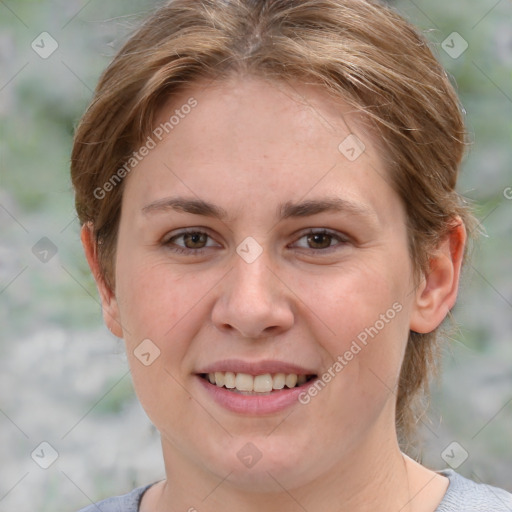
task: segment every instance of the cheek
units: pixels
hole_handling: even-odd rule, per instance
[[[407,272],[400,269],[407,269],[408,259],[396,254],[396,263],[380,262],[377,257],[322,275],[304,277],[297,281],[297,294],[305,299],[303,314],[309,317],[308,323],[318,325],[315,335],[317,342],[321,344],[327,354],[326,367],[337,375],[345,375],[340,379],[334,378],[332,388],[344,396],[362,399],[360,403],[371,404],[384,398],[396,385],[408,335],[408,295]],[[339,364],[333,367],[333,360],[337,360]]]
[[[377,424],[383,413],[389,422],[393,422],[393,407],[400,369],[408,333],[407,313],[403,290],[398,286],[389,273],[384,274],[367,266],[356,271],[338,274],[322,281],[322,286],[304,288],[304,295],[315,314],[330,327],[328,331],[320,326],[315,339],[329,355],[322,377],[329,381],[323,390],[318,393],[318,402],[312,406],[317,416],[316,424],[324,425],[325,435],[340,435],[354,443],[373,425]]]
[[[186,320],[198,310],[197,306],[205,296],[214,283],[214,276],[202,275],[197,275],[192,272],[176,272],[176,266],[167,262],[153,261],[148,258],[142,258],[137,262],[127,259],[120,258],[117,273],[117,285],[116,294],[120,310],[121,320],[127,332],[126,340],[131,343],[142,336],[153,339],[157,342],[175,338],[179,334],[180,338],[184,337],[184,330],[191,324]]]
[[[189,384],[190,363],[187,357],[192,343],[202,323],[196,320],[204,314],[205,296],[214,283],[206,276],[198,276],[176,272],[176,266],[146,258],[132,259],[120,257],[117,269],[117,283],[116,292],[125,338],[126,350],[135,390],[141,404],[151,420],[163,434],[166,428],[170,433],[181,430],[182,419],[190,413],[190,396],[185,390]]]
[[[294,281],[298,284],[297,295],[303,299],[310,311],[309,315],[318,317],[332,333],[325,338],[334,344],[356,338],[359,334],[376,325],[378,331],[390,330],[391,325],[402,324],[404,315],[398,315],[397,309],[403,310],[407,289],[403,278],[389,266],[362,263],[332,270],[322,275],[310,276],[302,276]],[[393,308],[394,303],[400,304]]]

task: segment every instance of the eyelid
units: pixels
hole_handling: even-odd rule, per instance
[[[210,233],[208,228],[202,227],[188,227],[186,228],[181,228],[168,233],[162,237],[161,242],[164,245],[171,246],[171,239],[179,238],[191,233],[196,234],[202,234],[206,235],[208,239],[207,241],[214,241],[216,244],[216,248],[221,246],[216,240]],[[173,250],[180,252],[180,248],[184,252],[188,251],[188,252],[197,254],[204,250],[215,246],[211,245],[206,245],[205,247],[196,249],[191,249],[177,244]]]
[[[166,234],[162,239],[161,243],[173,251],[179,253],[185,253],[198,255],[213,247],[222,247],[211,234],[209,229],[204,227],[188,227],[178,229]],[[326,228],[308,228],[301,231],[294,236],[295,242],[286,246],[304,251],[319,253],[327,253],[331,251],[339,249],[339,247],[348,243],[352,240],[347,234]],[[172,247],[171,240],[175,238],[179,238],[190,233],[199,234],[203,234],[207,236],[207,241],[213,241],[217,245],[206,245],[205,247],[193,249],[176,244]],[[339,242],[324,248],[294,247],[292,246],[306,236],[319,234],[328,235]]]
[[[328,246],[328,247],[323,249],[298,247],[298,249],[307,251],[322,252],[329,252],[330,250],[334,250],[338,248],[338,246],[343,245],[350,242],[351,238],[347,235],[341,232],[340,232],[326,228],[310,228],[300,232],[296,236],[292,246],[299,240],[309,235],[322,234],[330,236],[338,240],[338,244]]]
[[[210,231],[208,228],[200,226],[193,226],[189,227],[178,228],[167,233],[162,237],[162,241],[168,241],[173,238],[181,235],[185,235],[191,233],[199,233],[208,235],[211,238],[213,238],[210,233]]]

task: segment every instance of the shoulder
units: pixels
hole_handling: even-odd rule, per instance
[[[512,512],[512,495],[505,490],[484,484],[480,484],[463,477],[451,469],[438,472],[449,478],[449,486],[443,499],[436,511],[437,512]]]
[[[124,495],[109,498],[86,507],[77,512],[138,512],[141,499],[143,494],[151,485],[147,485],[135,489],[129,493]]]

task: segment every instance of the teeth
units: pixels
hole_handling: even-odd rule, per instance
[[[215,375],[215,380],[217,385],[220,387],[224,386],[225,382],[225,376],[223,372],[215,372],[214,377]]]
[[[288,374],[286,377],[285,381],[285,385],[289,388],[294,388],[297,383],[298,376],[295,374]]]
[[[273,390],[280,390],[286,387],[291,388],[304,384],[307,380],[307,376],[303,375],[279,373],[271,375],[270,373],[254,376],[243,373],[223,372],[210,373],[206,376],[210,383],[218,386],[243,392],[269,393]]]
[[[285,384],[286,375],[283,373],[279,373],[273,376],[273,389],[279,390],[284,388]]]
[[[254,377],[253,381],[253,390],[256,392],[268,392],[272,391],[273,387],[273,377],[269,374],[265,374],[263,375],[259,375]]]
[[[254,378],[250,375],[241,373],[237,373],[235,381],[235,388],[240,391],[253,391]]]
[[[231,389],[235,388],[236,384],[236,377],[234,373],[230,372],[226,372],[224,376],[224,386],[229,389]]]

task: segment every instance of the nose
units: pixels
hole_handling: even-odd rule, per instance
[[[268,259],[262,255],[255,261],[251,263],[245,262],[242,258],[236,257],[235,266],[227,275],[221,286],[221,293],[216,301],[212,311],[212,321],[215,327],[224,332],[236,333],[241,336],[254,339],[279,335],[292,327],[294,320],[294,316],[291,300],[292,295],[286,285],[278,276],[278,272],[270,267]]]

